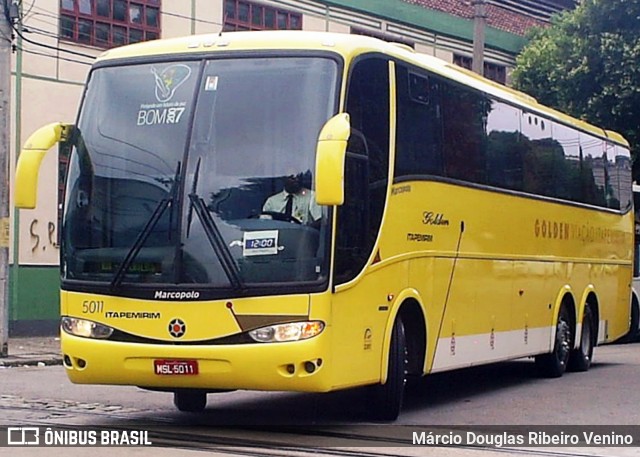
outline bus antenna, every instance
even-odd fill
[[[225,26],[228,15],[228,12],[225,12],[223,17],[223,21],[221,25],[221,28],[219,32],[218,36],[221,37],[224,30],[224,26]]]

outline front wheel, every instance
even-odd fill
[[[563,304],[560,309],[556,326],[556,333],[554,345],[552,352],[547,354],[542,354],[535,357],[535,362],[538,369],[541,374],[546,377],[553,378],[562,376],[566,370],[573,345],[572,322],[567,305]]]
[[[174,391],[174,404],[179,411],[186,412],[192,412],[192,413],[205,411],[206,403],[206,392],[198,390],[185,389],[187,390]]]
[[[628,333],[621,339],[621,342],[626,343],[632,343],[640,340],[640,307],[637,300],[635,298],[635,293],[631,305],[630,328]]]
[[[391,336],[388,365],[388,373],[386,383],[370,387],[370,414],[373,419],[383,421],[393,421],[398,418],[402,405],[406,380],[407,368],[407,345],[404,324],[399,316],[395,321]]]
[[[588,370],[591,366],[596,337],[592,313],[589,304],[585,305],[585,306],[582,324],[580,343],[578,348],[572,351],[569,362],[569,369],[573,371],[583,372]]]

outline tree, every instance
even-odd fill
[[[622,134],[630,142],[634,163],[634,180],[640,180],[640,91],[640,0],[584,0],[577,8],[554,17],[550,26],[532,30],[529,42],[517,58],[513,76],[515,87],[536,97],[540,103],[551,106],[588,122]]]

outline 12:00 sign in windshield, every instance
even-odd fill
[[[141,64],[98,68],[91,75],[75,135],[67,182],[62,237],[63,279],[68,280],[88,280],[116,287],[143,284],[198,284],[226,289],[247,290],[254,286],[277,283],[318,284],[326,279],[328,210],[315,204],[312,173],[317,136],[324,122],[336,112],[337,63],[331,59],[303,57],[253,58]],[[285,209],[286,189],[294,180],[296,200]]]

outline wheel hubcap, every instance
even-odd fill
[[[560,319],[557,326],[557,334],[556,339],[558,360],[563,364],[565,364],[568,358],[570,350],[570,343],[571,337],[569,324],[564,319]]]

